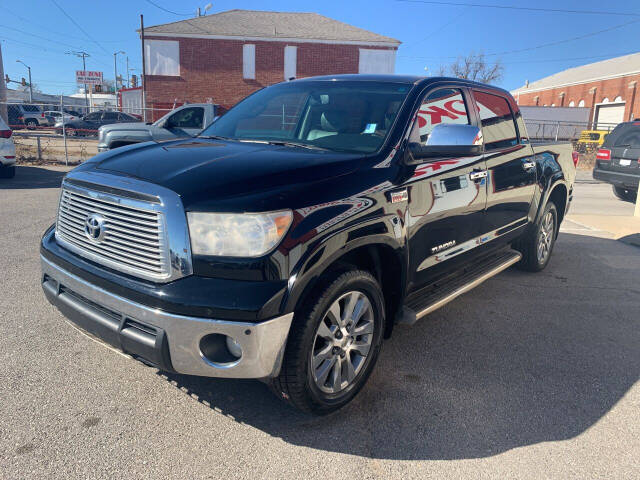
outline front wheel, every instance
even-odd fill
[[[547,265],[550,259],[557,236],[559,226],[557,209],[554,203],[549,201],[546,206],[538,223],[527,233],[513,244],[514,248],[522,253],[522,257],[517,267],[523,270],[534,272],[542,271]]]
[[[384,307],[383,294],[377,281],[371,274],[365,271],[355,269],[331,275],[311,298],[304,302],[307,307],[296,313],[289,337],[280,375],[272,381],[271,387],[278,396],[303,411],[321,415],[337,410],[353,399],[366,382],[379,356],[384,330]]]

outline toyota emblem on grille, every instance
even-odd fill
[[[102,241],[105,235],[106,231],[104,223],[105,223],[105,219],[102,215],[95,213],[90,213],[85,219],[84,231],[86,236],[93,242],[98,243]]]

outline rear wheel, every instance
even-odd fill
[[[547,265],[551,256],[557,235],[558,223],[557,207],[551,201],[547,203],[539,221],[529,232],[515,242],[514,241],[513,247],[522,253],[522,257],[517,267],[523,270],[534,272],[542,271]]]
[[[38,123],[35,119],[29,119],[25,121],[25,124],[28,129],[33,129],[37,128],[39,124]]]
[[[65,130],[66,135],[69,136],[73,137],[78,136],[78,133],[76,129],[72,127],[66,127]]]
[[[272,381],[271,387],[278,396],[303,411],[323,415],[347,405],[364,385],[374,366],[379,355],[384,329],[383,295],[378,283],[370,273],[356,269],[332,274],[312,298],[304,302],[308,307],[296,312],[287,345],[280,375]]]
[[[635,203],[637,195],[637,192],[633,190],[625,189],[621,187],[613,186],[613,191],[617,198],[624,201],[629,202]]]

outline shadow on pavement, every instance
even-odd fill
[[[62,170],[57,170],[35,166],[28,166],[18,165],[15,177],[11,179],[0,179],[0,190],[17,189],[55,188],[59,188],[63,177],[67,174],[68,169]]]
[[[381,459],[460,459],[492,456],[517,447],[575,437],[594,425],[617,403],[640,376],[640,330],[638,323],[640,288],[637,281],[640,259],[637,249],[612,240],[561,233],[550,267],[536,275],[511,269],[422,320],[412,328],[399,326],[385,346],[375,371],[367,385],[351,404],[330,417],[313,417],[299,413],[272,396],[266,386],[258,382],[211,379],[160,373],[164,377],[190,396],[213,409],[292,444],[328,451]]]

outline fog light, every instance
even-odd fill
[[[242,356],[242,349],[240,345],[236,340],[231,337],[227,336],[226,339],[226,345],[229,351],[234,357],[239,358]]]
[[[239,343],[227,335],[215,333],[206,335],[200,339],[199,345],[202,358],[214,367],[221,367],[238,362],[242,355],[242,349]]]

